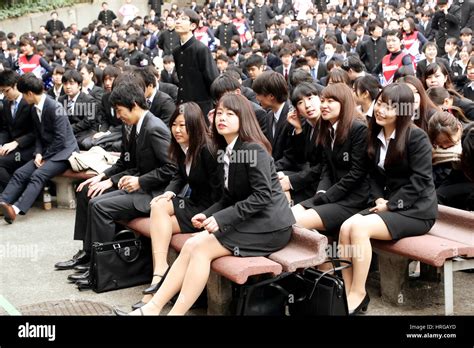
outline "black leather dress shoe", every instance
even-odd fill
[[[168,268],[163,275],[155,274],[153,275],[156,276],[161,277],[159,282],[151,285],[151,286],[142,291],[143,294],[155,294],[161,286],[165,279],[170,269],[170,267],[168,267]]]
[[[67,277],[68,280],[72,282],[76,282],[80,280],[88,280],[89,278],[89,271],[85,271],[87,272],[81,273],[72,274]]]
[[[8,224],[12,224],[15,220],[16,218],[17,213],[16,215],[14,208],[13,210],[13,206],[5,202],[0,202],[0,209],[3,213],[4,217],[4,219]]]
[[[90,266],[90,262],[88,262],[88,263],[75,266],[74,269],[76,271],[80,273],[83,273],[89,270]]]
[[[76,281],[75,285],[77,286],[78,290],[82,291],[83,290],[90,290],[92,289],[92,285],[89,280],[90,279],[84,279]]]
[[[90,255],[88,254],[83,250],[79,250],[72,258],[72,259],[65,261],[56,263],[55,266],[56,269],[63,270],[73,269],[75,266],[85,264],[89,262],[90,260]]]

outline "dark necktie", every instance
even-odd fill
[[[333,149],[333,147],[335,140],[335,131],[333,127],[332,126],[329,128],[331,143],[331,149]]]
[[[68,115],[72,115],[73,113],[74,104],[74,100],[69,99],[68,101],[67,108]]]

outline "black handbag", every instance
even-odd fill
[[[348,315],[348,308],[344,282],[341,276],[335,273],[352,266],[350,261],[335,259],[324,263],[333,262],[333,270],[322,271],[312,268],[304,269],[301,274],[295,274],[289,301],[289,312],[291,316],[344,316]],[[346,265],[337,267],[334,262],[345,263]]]
[[[151,248],[150,242],[140,238],[136,238],[134,233],[129,230],[124,230],[117,233],[114,241],[103,243],[95,242],[92,246],[90,281],[93,290],[98,293],[130,287],[151,282],[153,271],[153,266]]]
[[[294,275],[291,273],[284,273],[275,277],[259,281],[253,284],[247,284],[234,288],[234,297],[237,297],[235,308],[235,315],[252,316],[256,315],[265,316],[283,316],[287,314],[287,309],[288,299],[290,294],[287,289],[289,283],[292,284],[291,278]]]

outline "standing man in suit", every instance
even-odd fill
[[[292,53],[290,49],[286,48],[282,48],[279,53],[280,57],[281,62],[282,60],[282,65],[276,67],[275,71],[281,74],[285,79],[285,80],[289,86],[290,83],[290,78],[292,74],[294,69],[294,65],[292,63]]]
[[[271,10],[268,6],[264,4],[264,0],[256,0],[256,5],[250,14],[249,19],[251,21],[253,21],[253,28],[255,34],[265,32],[266,28],[265,24],[271,20],[275,16]]]
[[[451,37],[459,38],[460,34],[460,19],[456,15],[451,12],[455,11],[451,8],[448,0],[438,0],[437,3],[439,10],[433,15],[432,24],[432,29],[438,32],[437,33],[435,38],[438,48],[439,52],[438,53],[440,57],[446,54],[444,47],[447,39]]]
[[[40,193],[47,181],[65,171],[69,166],[68,159],[74,151],[79,151],[72,129],[66,116],[66,112],[60,104],[43,93],[43,82],[30,72],[20,77],[17,85],[19,90],[23,95],[24,100],[29,104],[34,106],[33,119],[36,136],[36,146],[33,159],[20,168],[16,170],[0,198],[0,208],[3,212],[6,220],[9,224],[13,223],[19,213],[26,214]]]
[[[192,101],[196,102],[202,109],[203,115],[207,115],[212,108],[212,99],[210,93],[210,87],[215,78],[219,75],[216,64],[208,47],[196,39],[193,35],[194,30],[198,27],[200,19],[200,15],[189,9],[185,9],[177,15],[176,26],[176,31],[180,38],[181,46],[177,48],[173,51],[173,55],[179,80],[178,103],[181,104],[185,102]],[[208,122],[206,117],[206,123]]]
[[[266,135],[272,146],[272,157],[274,158],[277,171],[288,170],[293,169],[294,161],[289,157],[290,137],[293,127],[287,121],[287,116],[290,104],[288,100],[288,86],[283,76],[276,72],[275,71],[263,72],[253,83],[252,88],[257,95],[257,99],[264,109],[269,109],[268,116],[267,133]]]
[[[79,264],[88,262],[90,258],[92,243],[112,241],[116,232],[115,220],[131,220],[138,217],[150,216],[150,203],[152,199],[162,193],[175,173],[176,169],[167,156],[171,138],[170,132],[163,122],[148,111],[144,94],[145,84],[131,81],[114,86],[110,99],[110,103],[116,110],[119,117],[129,130],[129,136],[125,130],[125,140],[120,160],[113,167],[101,174],[84,182],[78,189],[82,208],[77,210],[74,239],[83,239],[83,250],[71,260],[59,263],[54,266],[59,269],[69,269]],[[87,286],[89,273],[85,272],[82,276],[68,277],[70,281],[77,281],[78,286]],[[90,198],[88,205],[84,203]]]
[[[383,23],[378,20],[373,20],[369,25],[369,33],[371,38],[360,45],[359,52],[359,57],[364,63],[369,73],[372,73],[387,53],[387,47],[385,38],[382,37],[383,29]]]
[[[45,27],[48,32],[52,35],[55,31],[63,32],[65,28],[64,24],[62,21],[58,20],[58,15],[56,11],[52,11],[54,12],[51,12],[51,20],[48,20]]]
[[[162,30],[158,38],[158,45],[161,50],[163,50],[163,56],[171,55],[174,49],[180,45],[180,41],[179,36],[175,29],[175,24],[176,26],[174,15],[170,14],[166,19],[166,30]]]
[[[0,91],[4,96],[0,110],[0,193],[4,190],[15,171],[33,158],[35,138],[31,116],[31,108],[17,89],[17,83],[20,76],[15,72],[11,70],[5,70],[0,73]]]

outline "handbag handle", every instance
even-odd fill
[[[124,229],[115,234],[114,239],[114,241],[125,240],[123,239],[131,238],[135,238],[135,233],[132,231],[128,229]],[[133,236],[131,237],[127,236],[127,234],[131,234]]]
[[[337,272],[350,267],[352,266],[352,262],[347,260],[337,259],[329,258],[331,259],[322,263],[323,264],[330,262],[331,262],[333,266],[332,270],[328,270],[322,273],[316,280],[313,286],[313,288],[310,294],[309,299],[312,299],[312,297],[320,280],[326,275],[332,272],[333,273]],[[334,267],[335,266],[334,261],[338,261],[341,263],[346,263],[346,265],[344,266]]]
[[[125,262],[128,263],[132,263],[136,261],[140,256],[141,250],[141,246],[142,248],[140,241],[136,240],[135,239],[134,243],[138,250],[135,256],[131,259],[124,257],[122,253],[120,252],[121,248],[120,243],[113,244],[114,249],[116,253],[119,257],[121,259]]]

